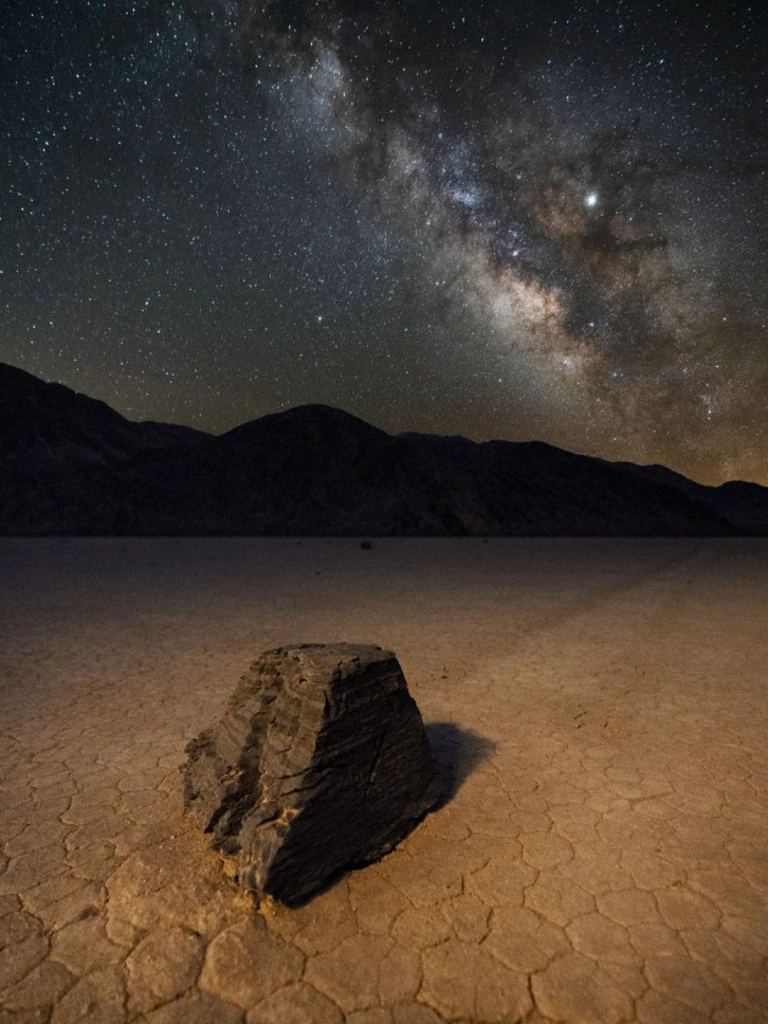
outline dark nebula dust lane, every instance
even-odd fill
[[[336,405],[393,432],[412,430],[514,440],[538,439],[603,458],[662,463],[710,484],[739,477],[768,484],[768,72],[764,56],[768,17],[759,3],[591,3],[326,2],[159,0],[6,3],[0,16],[0,128],[4,152],[0,190],[0,359],[103,399],[129,417],[171,420],[218,432],[263,414],[310,401]]]

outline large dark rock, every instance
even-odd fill
[[[287,904],[298,903],[343,868],[372,861],[392,849],[439,800],[439,784],[422,720],[394,653],[375,646],[338,643],[283,647],[265,652],[254,662],[233,693],[223,719],[187,744],[188,761],[182,766],[185,807],[211,835],[214,848],[238,857],[240,882],[253,891],[264,892]]]

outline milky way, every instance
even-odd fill
[[[391,3],[48,2],[9,5],[0,25],[4,47],[0,111],[7,158],[2,177],[0,359],[102,398],[131,418],[171,419],[218,432],[261,414],[311,401],[337,405],[385,428],[545,441],[606,458],[662,462],[709,483],[739,476],[768,484],[768,169],[766,21],[756,5]]]

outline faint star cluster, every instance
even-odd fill
[[[412,430],[514,440],[538,439],[605,458],[662,463],[709,483],[737,477],[768,483],[768,71],[763,55],[768,18],[758,3],[500,3],[398,0],[215,0],[12,0],[0,15],[0,124],[5,154],[0,191],[0,359],[101,398],[129,417],[171,420],[218,432],[262,414],[311,401],[339,406],[393,432]]]

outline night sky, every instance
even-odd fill
[[[412,430],[514,440],[538,439],[603,458],[662,463],[708,483],[739,477],[768,484],[768,16],[763,3],[471,2],[413,0],[320,2],[164,0],[5,0],[0,15],[0,360],[100,398],[130,418],[171,420],[218,433],[257,416],[309,402],[337,405],[391,432]]]

